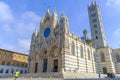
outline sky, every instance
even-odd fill
[[[42,17],[44,17],[48,8],[49,7],[51,15],[53,14],[54,9],[56,9],[58,16],[59,20],[62,13],[63,11],[69,20],[69,28],[72,33],[81,37],[83,35],[82,33],[84,29],[87,29],[89,32],[89,37],[90,35],[90,28],[89,19],[88,15],[87,6],[91,4],[92,0],[0,0],[0,48],[9,50],[22,53],[25,54],[29,54],[31,40],[31,36],[34,30],[37,29],[39,30],[40,26],[40,21]],[[114,49],[116,48],[120,48],[120,6],[120,0],[96,0],[97,4],[99,4],[103,21],[105,34],[106,35],[106,39],[109,46]]]

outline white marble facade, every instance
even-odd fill
[[[56,11],[55,10],[52,16],[51,15],[48,9],[45,17],[41,21],[40,30],[35,30],[35,31],[32,36],[31,48],[30,55],[30,61],[31,59],[30,66],[30,72],[44,72],[43,67],[44,66],[46,65],[47,68],[46,68],[45,72],[54,72],[54,70],[56,70],[55,72],[65,71],[80,72],[89,72],[96,73],[94,62],[95,47],[94,49],[91,44],[91,40],[88,38],[89,39],[85,38],[88,37],[86,33],[85,35],[84,33],[83,40],[77,36],[76,36],[69,31],[69,24],[67,16],[63,15],[65,14],[63,13],[60,19],[60,21],[58,21],[58,19]],[[44,62],[45,58],[47,61],[47,62]],[[35,66],[38,69],[36,70],[35,71]],[[84,32],[86,31],[87,33],[87,30],[84,30]],[[56,63],[54,62],[56,59]]]
[[[30,49],[29,72],[32,73],[59,72],[66,72],[85,73],[100,73],[120,73],[115,70],[118,69],[119,69],[120,64],[115,63],[114,57],[116,60],[116,57],[112,54],[114,54],[113,49],[110,48],[107,44],[104,32],[104,29],[101,16],[99,6],[95,3],[97,2],[92,2],[92,4],[88,6],[88,11],[91,29],[91,33],[92,39],[90,39],[88,35],[88,31],[85,29],[83,32],[83,36],[81,37],[79,37],[69,31],[69,21],[67,17],[62,12],[62,14],[59,21],[58,18],[58,16],[56,11],[55,9],[52,15],[50,13],[48,8],[48,10],[45,16],[40,22],[40,28],[39,30],[35,30],[32,36]],[[117,50],[118,53],[117,54],[120,52],[118,51]]]

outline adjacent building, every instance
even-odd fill
[[[8,75],[12,75],[17,69],[21,74],[24,74],[28,72],[28,67],[27,69],[28,61],[28,55],[16,52],[3,49],[0,49],[0,77],[4,77]]]
[[[88,74],[93,77],[92,74],[95,76],[96,73],[104,73],[102,74],[111,73],[120,73],[120,49],[113,49],[108,46],[104,32],[104,28],[101,15],[99,6],[94,1],[89,5],[88,6],[88,12],[90,25],[91,31],[91,39],[89,38],[87,29],[83,30],[83,36],[81,37],[79,37],[74,34],[70,32],[69,27],[69,21],[67,17],[63,12],[61,16],[59,21],[58,18],[58,16],[56,11],[55,9],[52,15],[51,15],[48,8],[48,10],[45,16],[40,22],[40,28],[39,30],[35,30],[33,34],[32,35],[30,50],[29,61],[29,73],[36,73],[37,76],[46,77],[73,77],[71,76],[81,77],[86,75],[87,78]]]

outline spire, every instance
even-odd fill
[[[65,15],[64,12],[62,12],[61,19],[65,19]]]
[[[50,12],[48,7],[48,9],[46,15],[50,15]]]
[[[68,19],[67,16],[65,16],[64,12],[62,12],[61,19],[62,20],[66,20],[68,23]]]
[[[42,18],[40,22],[42,24],[44,20],[44,18]]]
[[[56,11],[56,6],[54,9],[54,13],[58,13]]]
[[[66,16],[65,15],[63,11],[62,13],[62,17]]]
[[[51,18],[51,17],[50,13],[49,8],[48,9],[45,16],[44,20],[44,24],[47,20],[48,22]]]
[[[67,19],[65,20],[68,21],[68,17],[66,16],[65,15],[63,11],[62,14],[61,18]]]
[[[54,9],[53,16],[57,16],[57,12],[55,7]]]
[[[60,23],[61,27],[63,27],[65,31],[65,33],[68,33],[69,31],[69,27],[68,29],[69,25],[69,22],[67,16],[66,17],[63,11],[60,19]]]
[[[36,37],[38,36],[38,31],[39,30],[35,29],[34,34],[35,38]]]
[[[96,5],[96,0],[93,0],[91,5]]]
[[[49,14],[49,7],[47,11]]]
[[[50,6],[49,5],[46,13],[46,16],[50,16],[50,11],[49,10]]]
[[[53,17],[53,25],[55,28],[58,22],[58,19],[56,9],[55,7],[52,17]]]

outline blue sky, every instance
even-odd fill
[[[30,42],[31,40],[31,36],[33,32],[36,28],[39,29],[40,25],[40,19],[45,16],[48,6],[50,6],[50,11],[52,15],[54,8],[56,8],[58,15],[59,19],[63,11],[67,17],[68,15],[69,21],[69,28],[71,32],[79,36],[82,36],[82,32],[84,28],[88,29],[90,31],[90,27],[89,22],[87,9],[87,5],[91,3],[92,0],[0,0],[0,48],[10,50],[27,54],[29,53]],[[119,48],[120,46],[120,4],[120,0],[96,0],[97,4],[99,4],[100,7],[103,20],[104,28],[105,33],[108,45],[113,48]],[[89,31],[89,36],[90,34],[90,32]]]

